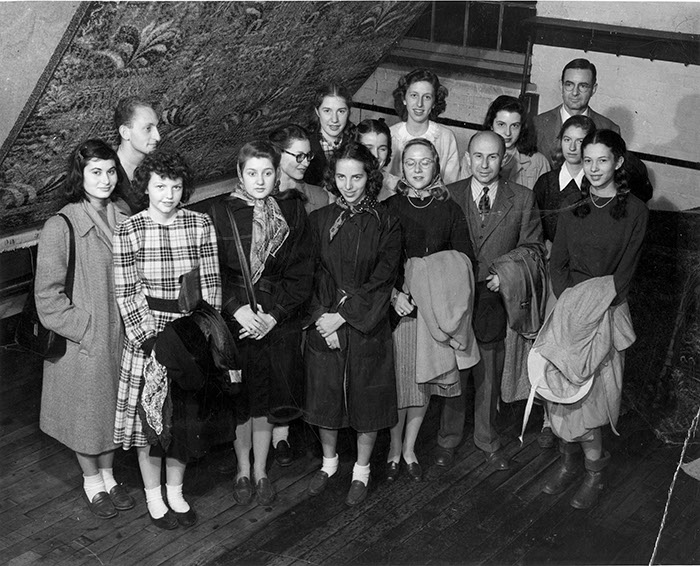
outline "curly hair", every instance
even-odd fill
[[[431,71],[426,69],[415,69],[399,79],[397,87],[393,92],[394,102],[394,107],[398,116],[400,117],[402,121],[406,121],[408,114],[405,103],[405,96],[410,85],[420,81],[429,82],[433,87],[435,95],[435,102],[430,113],[430,119],[434,120],[446,110],[446,99],[448,95],[448,89],[441,84],[437,75]]]
[[[444,183],[441,177],[440,170],[440,162],[439,155],[435,147],[429,140],[422,138],[414,138],[407,143],[402,152],[401,161],[401,166],[402,176],[396,187],[396,193],[407,196],[412,186],[407,182],[403,164],[404,158],[408,149],[415,146],[421,146],[429,149],[435,162],[434,178],[430,180],[432,187],[430,191],[432,197],[439,201],[446,200],[449,196],[449,192]]]
[[[84,187],[84,171],[90,161],[96,159],[114,161],[117,173],[117,184],[110,196],[110,200],[115,200],[124,194],[129,179],[122,167],[116,151],[101,139],[88,139],[77,146],[71,153],[67,162],[66,176],[63,185],[63,195],[68,202],[73,203],[88,199]]]
[[[493,124],[499,111],[503,111],[512,113],[516,113],[520,115],[521,128],[516,147],[520,153],[530,156],[534,154],[537,150],[535,133],[527,113],[526,108],[522,100],[511,96],[501,95],[494,100],[489,107],[483,124],[484,128],[493,130]]]
[[[587,146],[593,144],[603,144],[610,149],[616,162],[621,158],[625,157],[627,152],[626,145],[621,136],[612,130],[603,129],[589,133],[583,141],[581,147],[582,156]],[[613,181],[617,188],[616,201],[610,211],[611,217],[616,220],[623,218],[627,215],[626,206],[629,190],[627,173],[623,165],[615,171]],[[579,218],[584,218],[591,212],[590,203],[591,199],[590,190],[590,183],[585,175],[581,187],[582,200],[578,204],[572,213]]]
[[[341,160],[353,160],[362,163],[365,172],[367,176],[367,181],[365,189],[365,194],[376,198],[382,188],[383,176],[378,161],[365,146],[355,141],[350,141],[335,152],[334,152],[324,173],[324,178],[323,182],[324,188],[336,196],[340,196],[341,194],[335,183],[336,164]]]
[[[390,163],[392,155],[391,133],[389,128],[383,118],[378,119],[366,119],[362,121],[356,126],[354,134],[354,141],[361,143],[361,137],[366,134],[373,133],[378,135],[381,134],[386,135],[388,152],[384,163],[380,163],[380,167],[385,167]]]
[[[178,178],[182,180],[183,191],[180,203],[187,203],[194,191],[194,176],[191,168],[182,156],[177,152],[160,149],[158,149],[147,155],[137,168],[135,169],[132,184],[137,191],[142,194],[146,193],[151,177],[152,173],[156,173],[162,177],[174,180]]]
[[[562,139],[566,130],[571,127],[574,127],[582,129],[586,135],[596,131],[596,125],[590,118],[584,115],[577,115],[572,116],[563,123],[557,136],[557,142],[552,152],[552,158],[555,169],[561,167],[565,161],[561,147]]]

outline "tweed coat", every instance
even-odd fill
[[[116,404],[123,328],[114,293],[113,261],[111,241],[95,225],[80,202],[65,206],[61,211],[71,220],[75,237],[75,271],[72,303],[65,294],[65,280],[68,263],[69,231],[64,219],[55,215],[48,219],[40,235],[35,286],[36,305],[42,322],[46,327],[68,338],[66,354],[59,359],[44,362],[40,425],[42,430],[76,452],[93,455],[117,448],[113,442],[113,427]],[[126,216],[110,202],[107,214],[114,214],[118,223],[125,220]]]
[[[560,109],[562,105],[559,106],[538,115],[532,120],[536,131],[537,145],[537,150],[548,159],[551,166],[554,167],[553,154],[556,149],[556,139],[563,123],[561,117]],[[610,129],[619,134],[621,129],[617,124],[604,116],[599,114],[589,107],[588,115],[595,124],[597,129]]]

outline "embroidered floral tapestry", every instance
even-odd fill
[[[235,175],[235,153],[245,141],[265,136],[270,130],[289,121],[308,123],[313,92],[320,85],[334,80],[346,84],[353,93],[363,84],[392,45],[404,34],[425,6],[419,2],[91,2],[81,4],[41,80],[0,152],[0,232],[5,233],[42,221],[63,205],[58,192],[69,152],[79,142],[93,136],[117,143],[112,120],[113,110],[119,98],[136,94],[154,102],[161,117],[162,145],[180,150],[194,167],[199,182]]]

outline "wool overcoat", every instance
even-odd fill
[[[40,235],[34,298],[43,325],[67,338],[67,353],[59,359],[44,362],[40,425],[42,430],[76,452],[94,455],[116,448],[113,439],[113,427],[119,377],[119,369],[123,338],[123,327],[115,298],[112,247],[106,235],[96,227],[80,202],[65,206],[61,211],[69,218],[74,230],[75,240],[75,270],[72,301],[66,296],[65,286],[69,249],[69,229],[63,217],[55,216],[48,219]],[[110,202],[107,214],[113,210],[118,223],[127,217]]]

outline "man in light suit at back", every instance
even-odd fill
[[[470,139],[467,156],[473,176],[447,186],[451,197],[460,205],[467,218],[472,246],[475,252],[476,296],[472,321],[481,357],[477,365],[461,373],[463,395],[444,399],[437,446],[434,456],[436,465],[447,467],[452,466],[455,450],[462,440],[466,413],[466,381],[471,374],[474,380],[475,393],[474,442],[492,468],[499,470],[509,469],[509,461],[503,450],[495,423],[505,356],[506,317],[504,304],[499,293],[500,282],[498,276],[489,272],[494,260],[520,246],[527,245],[538,247],[544,252],[542,229],[533,191],[499,177],[501,165],[505,152],[505,140],[492,131],[481,131]]]

